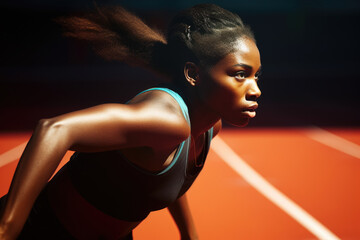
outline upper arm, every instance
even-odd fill
[[[102,151],[111,150],[129,147],[145,146],[154,147],[165,144],[168,146],[175,146],[185,139],[188,135],[190,130],[183,116],[176,111],[172,111],[159,105],[147,101],[129,105],[121,104],[105,104],[82,110],[70,113],[51,119],[52,125],[61,127],[66,133],[66,137],[69,142],[70,149],[77,151]]]

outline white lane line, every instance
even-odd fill
[[[5,165],[10,163],[19,159],[26,146],[27,142],[24,142],[16,147],[4,153],[0,154],[0,167],[4,166]]]
[[[213,139],[211,147],[215,152],[218,155],[247,182],[258,191],[285,212],[313,234],[320,239],[327,240],[340,240],[340,238],[335,235],[323,225],[294,202],[282,193],[268,182],[258,173],[253,169],[230,148],[218,135],[217,137]]]
[[[307,131],[308,135],[308,136],[314,140],[328,146],[347,154],[359,159],[360,159],[360,146],[343,138],[338,136],[323,129],[317,127],[313,127]]]

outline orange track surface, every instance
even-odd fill
[[[243,159],[269,182],[288,197],[295,202],[337,236],[342,239],[360,239],[360,159],[315,141],[308,136],[308,129],[244,129],[235,130],[223,130],[219,136]],[[313,234],[266,198],[246,182],[218,156],[214,152],[210,151],[204,170],[189,192],[190,203],[198,230],[200,239],[212,240],[225,239],[274,239],[279,240],[284,239],[318,239]],[[166,209],[151,214],[134,232],[134,239],[179,239],[177,229]],[[30,133],[0,134],[0,154],[8,151],[29,139]],[[6,194],[17,160],[0,168],[0,196]],[[360,129],[330,129],[329,131],[360,146]],[[69,160],[70,152],[65,157],[62,164]]]

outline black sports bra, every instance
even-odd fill
[[[118,173],[116,177],[116,187],[118,192],[124,197],[116,198],[116,202],[110,203],[119,206],[117,212],[108,212],[100,206],[96,206],[96,203],[90,203],[103,212],[116,218],[127,221],[139,221],[143,219],[152,211],[161,209],[168,206],[187,191],[204,166],[199,166],[195,173],[189,174],[186,173],[190,143],[190,137],[180,144],[170,165],[162,171],[157,173],[148,172],[138,167],[129,161],[118,151],[113,151],[98,153],[82,153],[78,152],[74,154],[69,164],[71,175],[81,176],[81,181],[85,181],[96,185],[95,172],[92,175],[91,171],[108,171],[105,169],[97,169],[93,167],[87,168],[93,162],[101,160],[106,162],[106,159],[123,159],[120,161],[116,161],[116,172]],[[187,107],[182,98],[175,92],[166,88],[153,88],[143,91],[164,91],[168,93],[178,102],[189,125],[190,123]],[[208,152],[213,133],[213,127],[205,133],[206,140],[202,156],[204,162]],[[103,191],[99,188],[98,193],[112,201],[111,192]],[[86,199],[86,195],[82,193],[79,188],[79,193]],[[113,181],[110,173],[107,181]],[[76,180],[73,183],[76,189]]]

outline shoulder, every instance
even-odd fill
[[[169,93],[170,91],[175,93],[176,94],[174,91],[170,90],[171,91],[160,90],[160,88],[155,88],[154,90],[144,91],[137,95],[128,102],[128,104],[132,105],[133,104],[150,104],[157,107],[166,107],[175,110],[181,110],[181,108],[178,101]]]
[[[155,139],[160,142],[164,141],[176,145],[188,138],[191,131],[190,127],[184,115],[181,107],[178,101],[168,93],[164,91],[153,90],[151,91],[144,92],[136,96],[128,102],[128,106],[134,110],[137,114],[137,119],[141,119],[142,123],[141,125],[146,124],[146,131],[151,132],[152,143]],[[144,136],[148,136],[145,133]]]

